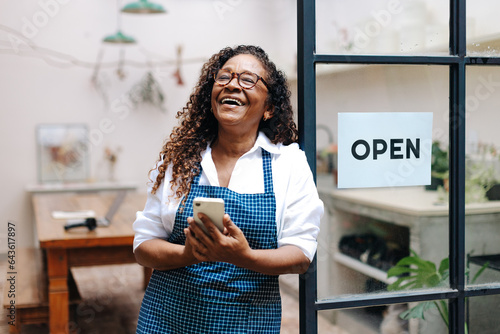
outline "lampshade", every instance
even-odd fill
[[[125,5],[121,11],[124,12],[129,13],[144,14],[165,13],[166,11],[161,5],[150,3],[146,0],[140,0],[135,2]]]
[[[107,36],[103,40],[103,42],[109,43],[124,44],[131,44],[136,42],[135,39],[129,36],[124,35],[121,31],[118,31],[116,34]]]

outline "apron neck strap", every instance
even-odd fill
[[[263,167],[264,183],[265,193],[274,193],[273,186],[272,166],[271,161],[271,154],[267,151],[262,148],[261,149],[262,155]]]

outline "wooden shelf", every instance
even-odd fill
[[[493,56],[496,57],[500,56],[500,37],[499,33],[494,35],[487,36],[481,37],[469,38],[467,42],[467,50],[468,56],[474,56],[489,57]]]
[[[366,264],[360,261],[349,256],[343,254],[339,252],[336,252],[333,257],[336,262],[341,264],[347,267],[379,281],[384,283],[389,284],[393,283],[397,278],[393,277],[387,279],[387,273],[379,269]]]
[[[45,193],[68,192],[91,192],[104,191],[127,190],[136,190],[137,185],[132,183],[118,182],[89,182],[87,183],[83,182],[81,183],[53,183],[39,184],[29,185],[25,187],[26,191],[33,194],[36,193]]]

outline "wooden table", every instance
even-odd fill
[[[147,195],[133,192],[128,193],[118,211],[114,216],[109,227],[98,227],[91,232],[85,227],[79,227],[65,231],[64,227],[66,220],[52,218],[52,211],[61,211],[94,210],[97,217],[104,216],[116,196],[114,192],[97,192],[95,193],[72,193],[34,194],[32,198],[38,238],[41,248],[46,251],[49,298],[49,321],[50,333],[68,333],[69,309],[68,275],[70,267],[132,263],[136,263],[132,249],[134,234],[132,227],[137,211],[143,210]],[[149,270],[145,268],[145,275],[149,274]]]

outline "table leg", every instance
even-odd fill
[[[68,278],[68,261],[66,249],[53,249],[49,248],[47,251],[47,268],[49,284],[48,283],[49,301],[49,325],[51,334],[68,333],[69,329],[69,301]]]

